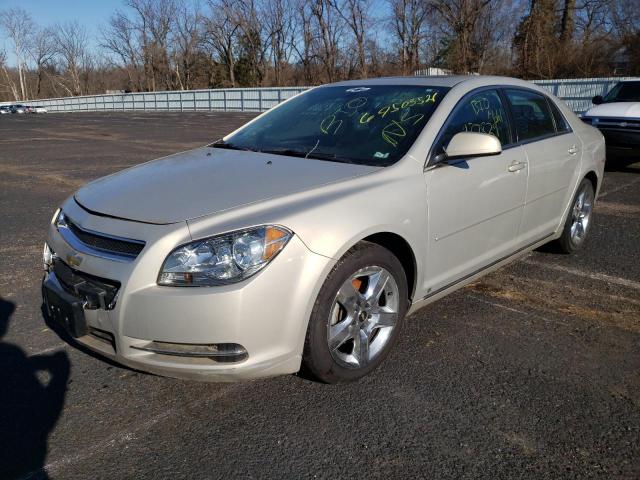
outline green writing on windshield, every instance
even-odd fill
[[[372,111],[363,111],[367,103],[367,99],[363,97],[358,97],[338,106],[336,110],[321,120],[320,125],[320,131],[326,135],[336,135],[340,132],[344,122],[358,114],[358,124],[363,125],[372,124],[381,119],[389,119],[391,120],[382,127],[380,133],[383,140],[392,146],[396,147],[401,139],[407,136],[407,127],[414,126],[424,118],[423,114],[411,114],[411,108],[436,102],[438,92],[427,91],[427,93],[396,102],[386,103]],[[398,117],[391,119],[396,112],[400,112]]]

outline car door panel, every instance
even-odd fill
[[[526,189],[527,169],[509,171],[510,165],[525,161],[524,149],[519,146],[504,151],[498,156],[476,158],[460,164],[438,168],[426,173],[429,216],[428,258],[426,264],[428,282],[427,291],[435,291],[450,284],[507,255],[517,248],[519,226],[521,221]]]
[[[573,184],[576,172],[579,167],[581,151],[581,143],[575,134],[569,133],[564,135],[554,137],[529,144],[524,146],[529,166],[529,177],[521,230],[521,236],[524,242],[537,240],[555,231],[559,225],[571,191],[569,187]],[[569,152],[575,149],[574,153]]]
[[[499,155],[479,157],[456,161],[444,166],[430,167],[425,173],[428,208],[428,233],[425,283],[424,288],[428,295],[478,270],[511,252],[515,247],[518,240],[518,230],[521,222],[527,183],[526,154],[521,146],[508,147],[512,142],[511,128],[504,100],[497,90],[491,88],[469,94],[459,102],[441,132],[433,149],[439,154],[456,132],[467,131],[492,134],[502,142],[503,150]]]

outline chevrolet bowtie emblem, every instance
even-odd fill
[[[69,254],[66,256],[67,264],[71,266],[75,267],[79,266],[82,262],[83,258],[82,256],[76,253],[72,254]]]

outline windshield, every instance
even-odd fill
[[[247,150],[325,160],[380,166],[386,166],[395,162],[405,154],[425,125],[446,92],[449,88],[406,85],[402,86],[323,87],[312,90],[293,99],[268,113],[221,142],[216,142],[213,147]]]
[[[640,82],[620,82],[614,86],[612,90],[604,97],[604,102],[629,102],[640,101]]]

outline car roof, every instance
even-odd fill
[[[527,81],[515,78],[500,76],[470,75],[430,76],[397,76],[381,77],[368,79],[343,81],[324,85],[322,86],[353,86],[376,85],[413,85],[439,87],[447,87],[451,88],[463,84],[471,88],[475,88],[487,85],[501,85],[521,87],[542,91],[539,87],[532,83]]]
[[[348,80],[325,85],[328,86],[340,86],[363,85],[387,85],[391,84],[400,85],[416,85],[452,87],[466,79],[466,76],[389,76],[387,77],[381,77],[357,80]]]

